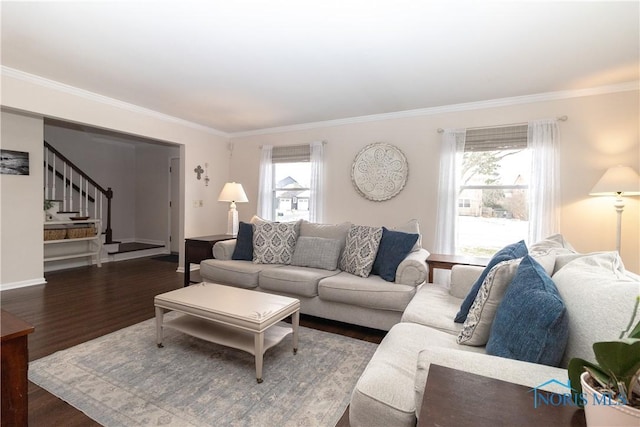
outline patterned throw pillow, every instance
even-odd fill
[[[346,241],[346,245],[340,260],[339,269],[361,277],[368,277],[372,268],[382,236],[382,228],[356,225],[352,225],[349,230]]]
[[[456,315],[454,322],[463,324],[467,317],[469,310],[475,299],[479,289],[490,270],[499,263],[506,260],[524,257],[529,253],[525,242],[522,240],[518,242],[504,247],[493,256],[479,277],[472,286],[470,291],[467,295],[461,306],[459,311]]]
[[[464,325],[457,338],[457,343],[466,345],[477,346],[482,346],[486,344],[489,338],[491,328],[499,305],[503,298],[506,291],[516,274],[517,270],[522,258],[518,258],[501,262],[492,268],[487,275],[480,288],[473,303],[466,319]]]
[[[290,264],[294,253],[298,230],[298,222],[279,223],[275,222],[262,222],[254,224],[253,241],[253,262],[263,264]]]

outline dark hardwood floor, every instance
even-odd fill
[[[153,297],[157,294],[182,287],[183,274],[175,272],[178,264],[145,258],[134,260],[103,264],[101,268],[93,266],[48,273],[46,275],[47,284],[0,292],[0,304],[2,308],[35,326],[35,332],[29,335],[29,361],[34,360],[154,317]],[[57,426],[99,426],[96,422],[63,401],[30,382],[29,387],[29,425],[38,427]],[[372,342],[379,343],[385,333],[381,331],[301,315],[301,325]],[[344,416],[339,425],[344,425]],[[192,277],[198,278],[197,272]]]

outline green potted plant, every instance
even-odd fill
[[[592,345],[597,364],[578,358],[571,359],[568,366],[568,373],[572,389],[573,400],[579,407],[584,407],[586,420],[588,426],[603,425],[625,425],[636,426],[640,425],[640,320],[631,330],[640,299],[637,296],[633,315],[626,330],[620,334],[619,340],[615,341],[597,342]]]

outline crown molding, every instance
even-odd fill
[[[233,132],[228,135],[232,138],[307,130],[314,129],[377,121],[425,116],[440,114],[509,106],[531,103],[567,99],[581,97],[640,90],[640,81],[632,81],[619,84],[574,90],[568,90],[536,94],[457,104],[387,113],[316,122],[312,122],[295,125],[261,129],[249,131]]]
[[[242,137],[299,131],[386,120],[416,117],[508,106],[581,97],[640,90],[640,81],[634,81],[613,85],[574,90],[568,90],[473,102],[425,108],[323,121],[237,132],[225,132],[212,128],[112,98],[28,73],[2,65],[0,70],[2,75],[14,78],[40,86],[87,99],[95,102],[141,114],[167,122],[177,124],[211,134],[227,138],[238,138]]]
[[[229,138],[230,134],[216,129],[195,123],[149,109],[92,92],[62,83],[15,69],[2,65],[1,70],[2,76],[10,77],[43,87],[65,93],[109,106],[148,116],[155,119],[184,126],[210,134]]]

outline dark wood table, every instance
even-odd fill
[[[455,255],[431,254],[427,257],[426,261],[429,267],[428,278],[428,283],[433,283],[433,269],[445,269],[450,270],[455,265],[468,265],[485,267],[489,263],[490,258],[463,256]]]
[[[28,335],[34,331],[34,326],[18,318],[5,310],[1,310],[0,326],[1,332],[0,351],[1,367],[1,426],[28,426],[28,381],[27,377],[28,363]]]
[[[586,426],[584,411],[572,406],[556,406],[541,404],[534,408],[534,393],[531,388],[438,365],[430,365],[429,372],[417,427],[432,426],[445,427],[449,426],[456,427],[472,426],[476,427],[513,426],[564,426],[581,427]]]
[[[192,283],[190,279],[190,263],[199,264],[202,260],[215,258],[213,256],[212,249],[214,244],[220,241],[235,239],[234,236],[227,234],[221,234],[217,235],[213,235],[189,238],[185,239],[185,250],[184,273],[184,286],[187,286]]]

